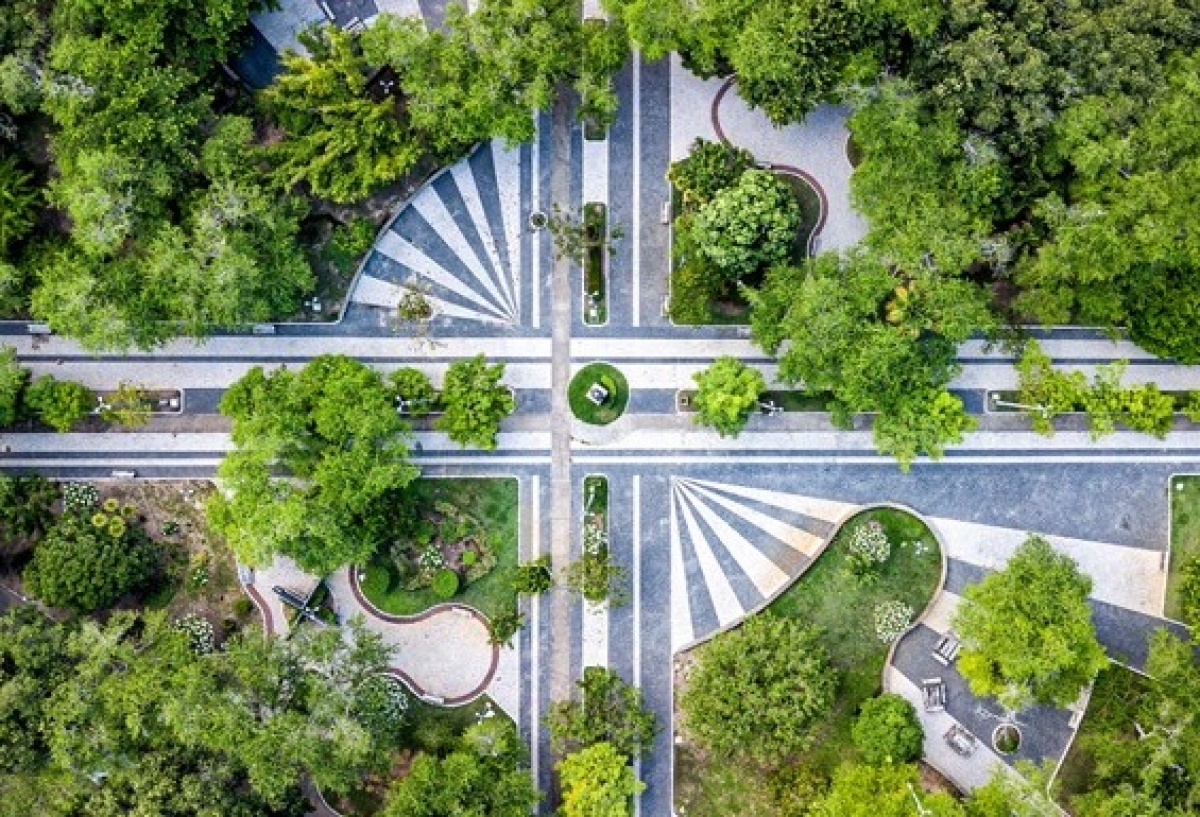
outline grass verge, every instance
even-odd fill
[[[596,362],[583,367],[572,379],[568,387],[568,402],[573,415],[583,422],[594,425],[606,425],[620,417],[627,405],[629,394],[628,384],[623,374],[615,367],[608,363]],[[593,384],[599,384],[608,390],[608,396],[600,405],[596,405],[586,395]]]
[[[601,325],[607,323],[607,283],[605,271],[604,256],[606,252],[605,239],[608,234],[607,221],[607,208],[603,203],[587,202],[583,209],[583,218],[586,241],[583,262],[583,295],[584,301],[583,322],[588,325]]]
[[[511,584],[517,563],[518,535],[517,525],[518,483],[514,478],[460,478],[456,479],[420,479],[414,485],[414,501],[421,507],[432,507],[437,500],[452,503],[479,522],[484,530],[495,536],[496,566],[484,576],[466,586],[451,601],[473,607],[489,617],[516,610],[516,594]],[[397,585],[395,569],[386,554],[376,554],[364,569],[365,575],[360,585],[363,593],[371,603],[384,612],[401,615],[414,615],[445,601],[428,588],[411,591]]]
[[[676,768],[676,806],[691,817],[723,817],[734,813],[748,817],[775,817],[780,807],[767,796],[765,783],[774,771],[797,766],[827,778],[840,764],[858,757],[851,736],[851,725],[861,703],[879,692],[888,648],[874,633],[873,614],[876,604],[886,600],[901,600],[919,614],[936,592],[941,573],[941,556],[936,540],[925,525],[909,514],[893,509],[873,509],[858,515],[846,523],[820,558],[787,590],[767,608],[773,614],[797,618],[820,626],[831,661],[841,674],[837,698],[809,750],[772,767],[760,766],[744,758],[711,757],[692,744],[678,748]],[[875,583],[865,586],[846,571],[846,542],[854,530],[872,518],[881,523],[893,548]]]
[[[1169,483],[1171,512],[1170,525],[1170,545],[1171,549],[1165,600],[1165,615],[1178,620],[1181,616],[1179,589],[1182,577],[1182,568],[1189,560],[1200,557],[1200,475],[1174,477]]]

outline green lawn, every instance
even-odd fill
[[[614,421],[621,416],[627,405],[629,394],[628,384],[623,374],[615,367],[608,363],[598,362],[583,367],[571,380],[568,387],[568,402],[573,415],[583,422],[594,425],[605,425]],[[607,399],[598,406],[587,398],[588,388],[597,383],[605,386],[610,393]]]
[[[1165,612],[1168,617],[1179,619],[1181,614],[1178,591],[1182,565],[1192,558],[1200,557],[1200,476],[1182,476],[1172,479],[1169,486],[1171,507],[1170,543],[1171,551],[1166,593]]]
[[[516,610],[516,596],[511,583],[517,563],[518,539],[518,482],[511,478],[462,478],[458,479],[419,479],[415,485],[416,501],[426,507],[439,500],[453,503],[480,522],[485,531],[495,535],[497,565],[493,570],[461,590],[451,601],[471,606],[490,617],[502,612]],[[379,609],[392,614],[413,615],[444,601],[429,588],[409,591],[397,586],[395,570],[385,557],[376,557],[367,565],[361,587],[364,594]]]
[[[879,692],[887,646],[878,640],[873,629],[874,605],[885,600],[902,600],[919,615],[936,590],[941,571],[941,556],[934,537],[918,519],[897,510],[880,509],[864,512],[847,523],[817,562],[767,609],[773,613],[798,618],[818,625],[824,633],[824,643],[841,676],[837,701],[817,735],[813,749],[781,765],[798,765],[827,776],[841,763],[856,757],[849,730],[860,703]],[[689,817],[723,817],[734,813],[748,817],[773,817],[779,810],[764,797],[765,783],[772,770],[741,759],[725,760],[703,757],[697,752],[679,752],[676,770],[677,805],[684,806]],[[864,587],[844,571],[845,553],[842,543],[854,527],[873,517],[883,525],[892,544],[892,553],[875,584]],[[910,544],[920,541],[925,543],[923,554]]]
[[[1142,676],[1116,664],[1112,664],[1097,676],[1087,711],[1074,741],[1064,760],[1057,779],[1060,805],[1068,807],[1073,796],[1085,793],[1096,788],[1094,779],[1095,759],[1089,749],[1093,743],[1136,738],[1134,723],[1137,705],[1149,688],[1149,681]]]

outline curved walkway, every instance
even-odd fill
[[[489,643],[488,623],[484,616],[468,606],[451,604],[438,605],[414,616],[391,615],[378,610],[362,594],[351,568],[342,568],[327,578],[339,619],[344,621],[360,615],[367,629],[379,634],[396,651],[389,672],[402,680],[418,695],[429,702],[450,705],[465,703],[483,694],[495,676],[500,659],[500,647]],[[315,586],[317,579],[301,570],[290,560],[279,556],[270,566],[255,572],[252,583],[245,585],[246,591],[262,611],[267,631],[273,634],[286,634],[288,627],[283,605],[271,588],[281,586],[303,597]]]

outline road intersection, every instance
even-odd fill
[[[481,352],[507,364],[506,381],[517,390],[518,412],[505,421],[496,452],[460,450],[437,432],[416,430],[413,457],[427,476],[514,475],[520,482],[522,559],[551,553],[558,567],[579,556],[582,480],[589,472],[608,475],[611,552],[630,572],[632,602],[595,618],[563,590],[526,602],[528,625],[505,660],[517,668],[511,713],[532,744],[539,784],[551,790],[550,746],[539,719],[550,701],[565,696],[587,661],[602,661],[642,688],[663,729],[640,770],[649,787],[637,802],[640,815],[671,815],[672,655],[759,608],[805,569],[840,521],[862,507],[894,502],[922,514],[947,545],[953,596],[967,579],[999,565],[1014,538],[1034,530],[1070,543],[1097,583],[1095,601],[1106,606],[1106,639],[1136,666],[1129,642],[1162,614],[1169,476],[1200,463],[1200,430],[1183,421],[1165,441],[1121,431],[1094,444],[1072,418],[1053,439],[1033,435],[1020,415],[984,414],[979,429],[937,463],[917,462],[909,475],[875,452],[865,417],[851,431],[834,428],[826,416],[794,413],[754,418],[738,440],[723,439],[676,412],[675,391],[694,387],[691,376],[721,354],[743,358],[774,379],[774,363],[749,342],[745,327],[677,327],[661,313],[666,293],[670,234],[662,219],[668,163],[711,119],[718,83],[690,82],[668,61],[634,62],[616,79],[622,111],[604,143],[586,144],[566,105],[541,119],[537,142],[514,148],[488,143],[423,188],[380,235],[338,324],[278,326],[274,335],[226,334],[198,343],[177,340],[151,352],[92,356],[60,337],[31,337],[23,324],[0,325],[0,332],[30,370],[109,389],[121,380],[185,390],[184,413],[126,434],[4,434],[0,467],[63,477],[106,477],[114,470],[136,470],[139,477],[209,477],[230,445],[227,422],[214,412],[220,393],[253,366],[299,365],[318,354],[343,352],[385,370],[413,365],[439,381],[449,362]],[[554,256],[548,234],[528,228],[528,216],[557,202],[571,209],[600,195],[625,233],[609,263],[609,322],[596,328],[582,323],[582,277],[577,266]],[[794,164],[820,180],[830,201],[822,247],[843,246],[862,233],[845,189],[848,169],[812,164],[845,160],[844,110],[821,109],[812,126],[826,140],[769,160]],[[1166,388],[1196,388],[1196,373],[1085,329],[1038,332],[1056,363],[1086,369],[1116,359],[1130,359],[1127,381],[1153,380]],[[571,422],[565,399],[567,381],[578,368],[600,358],[619,365],[633,389],[629,413],[600,433]],[[954,385],[979,410],[987,390],[1012,389],[1016,378],[1006,353],[973,341],[960,349],[963,371]],[[424,339],[396,334],[392,307],[405,284],[426,287],[437,313]],[[763,150],[786,150],[788,141],[742,110],[726,129],[729,135],[762,133]],[[903,654],[894,670],[908,678]]]

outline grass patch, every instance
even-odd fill
[[[421,507],[430,507],[437,501],[452,503],[479,522],[486,531],[495,535],[496,566],[484,576],[466,586],[452,601],[473,607],[490,618],[502,613],[516,611],[516,594],[511,584],[517,563],[518,535],[517,525],[518,482],[511,478],[463,478],[459,479],[420,479],[413,485],[414,501]],[[386,554],[376,554],[365,568],[361,589],[371,603],[385,612],[401,615],[414,615],[445,601],[430,588],[409,591],[399,586],[396,569]]]
[[[608,504],[608,481],[605,476],[593,474],[585,477],[584,482],[585,512],[607,516]]]
[[[824,644],[841,678],[835,705],[816,733],[813,747],[795,758],[781,759],[780,766],[798,766],[827,777],[842,763],[858,759],[851,735],[851,725],[861,703],[879,692],[888,646],[877,639],[873,625],[874,607],[884,600],[900,600],[920,614],[937,589],[941,573],[941,553],[930,530],[915,517],[895,509],[877,509],[864,512],[847,522],[820,558],[786,591],[767,608],[772,613],[811,622],[822,629]],[[691,817],[721,817],[733,813],[754,817],[771,817],[779,812],[778,804],[761,805],[766,780],[773,770],[742,758],[705,757],[696,751],[678,753],[684,760],[676,765],[677,805]],[[874,584],[865,587],[847,572],[845,542],[854,529],[872,518],[881,523],[892,545],[892,552]],[[913,547],[915,542],[924,542],[923,548]]]
[[[1150,689],[1150,680],[1115,663],[1097,675],[1087,710],[1078,732],[1064,760],[1057,779],[1059,804],[1069,808],[1072,797],[1097,789],[1094,777],[1097,762],[1090,748],[1098,743],[1138,739],[1134,724],[1138,706]]]
[[[605,271],[604,256],[606,251],[605,238],[608,234],[606,206],[602,203],[588,202],[583,207],[583,220],[585,240],[583,263],[583,292],[585,306],[583,316],[584,323],[590,325],[600,325],[607,322],[607,283]]]
[[[623,374],[615,367],[607,363],[592,363],[582,368],[572,379],[568,388],[568,402],[573,415],[583,422],[594,425],[606,425],[620,417],[627,405],[629,394],[628,384]],[[595,405],[586,394],[593,384],[599,383],[609,391],[608,397],[599,405]]]
[[[1165,601],[1165,613],[1169,618],[1178,619],[1182,616],[1179,589],[1182,576],[1181,569],[1189,560],[1200,557],[1200,475],[1174,477],[1169,483],[1171,512],[1170,525],[1170,544],[1171,550]]]

